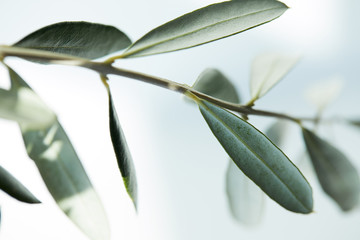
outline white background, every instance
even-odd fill
[[[139,188],[139,212],[136,214],[122,184],[108,134],[107,96],[104,88],[95,73],[71,67],[45,66],[9,58],[8,63],[27,81],[58,115],[104,203],[112,229],[112,239],[154,239],[158,240],[237,239],[344,239],[351,240],[360,238],[360,215],[358,210],[344,215],[330,198],[324,195],[310,167],[302,162],[301,166],[314,191],[315,212],[309,215],[294,214],[283,209],[271,200],[267,201],[263,220],[258,227],[247,228],[235,222],[228,211],[224,185],[227,156],[206,125],[196,107],[183,101],[182,96],[164,89],[119,77],[111,77],[111,85],[120,120],[136,165]],[[328,110],[327,114],[351,117],[359,116],[358,95],[359,17],[357,11],[360,5],[356,0],[333,0],[303,1],[288,0],[287,4],[291,7],[283,16],[273,22],[233,37],[192,49],[139,59],[118,61],[118,66],[140,71],[191,85],[206,67],[216,67],[236,83],[244,101],[249,99],[248,81],[251,62],[256,55],[267,51],[301,52],[304,56],[300,64],[277,86],[257,103],[257,108],[289,113],[298,116],[312,116],[315,110],[303,97],[305,89],[315,82],[338,76],[345,80],[344,90],[339,98]],[[215,1],[199,0],[167,1],[161,0],[135,0],[131,1],[111,0],[94,1],[90,0],[34,1],[0,0],[0,44],[12,44],[27,34],[46,25],[62,21],[87,21],[113,25],[125,32],[134,41],[151,29],[185,13]],[[40,240],[87,239],[59,210],[47,192],[32,161],[26,155],[17,125],[8,121],[0,120],[0,163],[26,185],[44,203],[36,206],[21,203],[0,192],[2,218],[0,240],[36,239]],[[329,136],[354,162],[360,168],[359,150],[360,132],[355,128],[337,127]],[[284,150],[294,162],[298,162],[303,149],[299,130],[295,126]],[[254,116],[250,121],[263,131],[273,120]],[[0,83],[3,88],[9,85],[6,71],[0,67]]]

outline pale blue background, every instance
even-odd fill
[[[306,239],[339,239],[354,240],[360,238],[360,215],[358,210],[344,215],[334,203],[323,194],[309,166],[301,165],[314,190],[315,213],[304,216],[286,211],[269,199],[266,203],[266,209],[262,223],[253,229],[236,224],[229,213],[225,196],[224,177],[227,161],[227,156],[207,127],[196,107],[184,102],[181,95],[157,87],[114,76],[111,82],[116,107],[136,165],[139,184],[139,213],[136,215],[123,187],[109,139],[107,121],[107,98],[105,90],[95,74],[86,70],[69,67],[43,66],[13,59],[7,62],[17,70],[50,106],[57,112],[103,201],[109,217],[113,239],[199,240],[238,239],[254,240],[261,239],[295,240]],[[281,17],[273,22],[239,35],[193,49],[134,60],[119,61],[118,66],[140,71],[191,85],[204,68],[216,66],[234,81],[245,101],[249,99],[248,81],[251,62],[256,55],[267,51],[301,52],[304,56],[299,65],[277,86],[256,104],[258,108],[283,112],[299,116],[312,116],[316,110],[304,99],[303,91],[314,82],[328,79],[335,75],[343,77],[345,81],[344,90],[336,102],[328,108],[327,115],[337,114],[348,117],[359,116],[358,102],[359,76],[359,2],[354,0],[304,0],[300,1],[288,0],[288,4],[291,8]],[[113,25],[126,32],[134,41],[153,28],[180,15],[213,2],[205,0],[166,1],[162,0],[135,0],[131,1],[111,0],[93,1],[89,0],[35,1],[0,0],[0,44],[11,44],[33,31],[46,25],[60,21],[81,20]],[[87,239],[66,218],[56,207],[43,185],[32,162],[26,156],[16,124],[0,119],[0,163],[21,180],[44,202],[40,205],[30,206],[13,200],[0,192],[0,202],[2,209],[1,240],[34,239],[42,240]],[[359,152],[360,132],[352,128],[339,127],[327,135],[343,149],[359,169],[360,165]],[[297,163],[303,150],[299,129],[294,127],[284,151]],[[253,116],[250,121],[261,129],[265,129],[273,120]],[[0,67],[0,84],[4,87],[8,86],[6,71]]]

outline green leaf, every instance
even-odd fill
[[[110,239],[110,233],[108,222],[102,204],[89,179],[78,157],[76,152],[64,130],[57,120],[50,127],[40,130],[36,130],[28,129],[27,126],[20,125],[20,127],[28,155],[35,163],[40,173],[42,178],[53,198],[64,213],[91,239]],[[19,86],[29,88],[22,78],[10,69],[14,74],[10,74],[12,85],[12,90],[15,91]]]
[[[250,86],[251,98],[252,98],[250,102],[252,103],[263,96],[281,80],[296,64],[299,60],[299,56],[295,55],[290,55],[276,54],[270,53],[272,54],[264,54],[259,56],[255,58],[252,65],[251,74]]]
[[[42,129],[48,127],[56,120],[56,116],[40,98],[32,90],[27,87],[22,86],[18,86],[16,90],[12,89],[8,90],[0,89],[0,117],[6,119],[15,121],[24,126],[26,125],[28,129]],[[11,78],[15,79],[19,77],[15,72],[9,69],[9,73]]]
[[[84,58],[95,59],[123,49],[127,47],[131,44],[131,40],[122,32],[116,28],[112,26],[86,22],[62,22],[53,24],[40,29],[28,35],[18,42],[13,46],[35,49],[48,51],[72,55]]]
[[[243,224],[250,225],[254,225],[260,222],[262,216],[264,199],[264,195],[260,188],[251,181],[239,168],[230,158],[229,161],[226,173],[226,192],[230,211],[235,220]],[[240,98],[234,86],[226,76],[225,76],[219,71],[215,69],[207,69],[202,72],[195,83],[192,88],[208,95],[227,101],[235,103],[240,103]]]
[[[232,161],[230,161],[228,167],[227,172],[226,183],[226,187],[230,209],[234,218],[241,223],[248,225],[253,225],[258,224],[261,220],[264,208],[264,198],[263,193],[258,186],[257,186],[246,177]],[[277,121],[266,131],[266,135],[278,146],[283,142],[284,130],[284,121]]]
[[[133,161],[129,150],[127,144],[124,133],[123,133],[112,98],[111,93],[108,87],[109,105],[109,122],[111,139],[113,144],[114,151],[116,156],[119,168],[127,191],[134,204],[135,208],[137,208],[137,182],[135,169]]]
[[[230,159],[226,173],[226,192],[230,211],[235,220],[246,225],[254,225],[260,222],[263,210],[264,195],[260,188],[252,182],[249,178],[244,175],[236,164]],[[202,72],[194,84],[192,88],[206,94],[223,100],[235,103],[240,103],[240,98],[234,86],[226,76],[225,76],[219,71],[215,69],[207,69]]]
[[[348,211],[356,207],[359,203],[360,185],[360,181],[358,173],[355,168],[345,155],[336,148],[307,129],[303,128],[303,137],[313,165],[320,183],[323,189],[340,207],[344,211]]]
[[[228,166],[226,174],[226,189],[227,197],[230,209],[233,217],[239,222],[248,225],[254,225],[259,223],[263,214],[264,206],[264,195],[260,188],[249,179],[245,174],[240,171],[238,166],[234,162],[230,160]]]
[[[235,103],[239,103],[240,99],[233,84],[229,81],[227,77],[222,74],[219,70],[215,69],[207,69],[202,72],[192,87],[193,89],[211,96],[217,98],[227,101]]]
[[[0,165],[0,189],[2,190],[14,198],[20,201],[27,203],[40,203],[40,202],[26,187],[13,176],[6,170],[2,167]]]
[[[225,150],[238,167],[251,179],[271,198],[285,208],[291,211],[301,213],[310,213],[313,207],[312,190],[310,186],[304,177],[294,164],[286,157],[283,152],[279,149],[264,135],[254,127],[245,121],[233,114],[225,110],[206,101],[197,99],[202,114],[214,134]]]
[[[188,48],[203,44],[233,35],[274,20],[285,12],[288,7],[283,3],[273,0],[240,0],[236,1],[227,1],[210,5],[184,15],[160,26],[146,34],[127,49],[121,57],[138,57],[174,51]]]

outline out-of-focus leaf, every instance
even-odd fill
[[[134,204],[135,208],[137,208],[137,182],[135,169],[134,165],[126,140],[124,133],[123,133],[111,95],[110,89],[107,85],[108,94],[109,98],[109,122],[111,139],[113,144],[114,151],[116,156],[119,168],[127,191]]]
[[[42,131],[27,131],[22,129],[24,141],[28,154],[34,161],[41,175],[43,180],[54,199],[65,214],[91,239],[110,239],[109,227],[103,207],[97,194],[93,188],[91,183],[69,139],[60,124],[57,121],[52,127]]]
[[[358,119],[354,119],[350,120],[346,120],[346,124],[347,123],[355,127],[360,128],[360,120]]]
[[[332,78],[327,81],[315,83],[311,85],[309,89],[307,89],[306,94],[306,99],[317,108],[318,111],[320,112],[327,106],[332,102],[339,96],[341,91],[343,87],[343,81],[342,79],[338,77],[333,77],[335,78]]]
[[[62,22],[53,24],[40,29],[28,35],[18,42],[13,46],[35,49],[67,54],[90,59],[98,58],[123,49],[127,47],[131,44],[131,40],[122,32],[116,28],[112,26],[86,22]]]
[[[301,213],[310,213],[313,207],[312,190],[310,186],[304,177],[298,169],[286,156],[283,152],[279,149],[264,135],[254,127],[247,122],[227,111],[204,100],[196,99],[202,114],[212,131],[231,158],[242,171],[251,179],[271,198],[285,208],[291,211]]]
[[[347,122],[352,125],[358,127],[360,127],[360,120],[348,120]]]
[[[259,223],[261,219],[263,213],[264,201],[264,194],[259,187],[246,176],[232,160],[230,160],[228,166],[226,174],[226,189],[229,206],[233,217],[238,221],[247,225],[254,225]]]
[[[3,118],[16,121],[29,129],[42,129],[50,126],[56,119],[55,115],[39,97],[39,96],[30,89],[26,87],[18,86],[15,91],[14,89],[8,90],[0,89],[0,117]],[[13,70],[9,69],[9,71],[11,78],[20,78]]]
[[[299,61],[299,56],[295,55],[291,55],[277,54],[273,53],[271,54],[264,54],[259,56],[254,59],[251,70],[250,88],[251,96],[251,101],[252,103],[263,96],[281,80],[295,65]]]
[[[217,98],[227,101],[235,103],[239,103],[240,99],[233,84],[229,80],[227,77],[222,74],[219,70],[215,69],[207,69],[202,72],[192,87],[193,89],[211,96]]]
[[[130,46],[122,56],[125,57],[138,57],[174,51],[192,47],[233,35],[263,24],[271,21],[282,15],[288,8],[285,4],[274,0],[239,0],[235,1],[227,1],[211,5],[191,12],[162,25],[146,34],[140,39]]]
[[[26,187],[13,176],[6,170],[2,167],[0,165],[0,189],[2,190],[14,198],[20,201],[27,203],[40,203],[40,202]]]
[[[108,222],[102,204],[89,179],[77,155],[77,154],[64,130],[57,120],[50,127],[40,130],[32,130],[20,124],[22,134],[28,155],[35,163],[41,175],[43,180],[52,196],[58,205],[71,220],[91,239],[97,240],[102,239],[110,239],[110,232]],[[16,91],[19,87],[24,87],[31,90],[21,77],[10,69],[8,70],[14,72],[10,75],[12,86],[12,91]]]
[[[265,133],[266,136],[278,147],[282,145],[284,141],[284,139],[288,125],[286,124],[288,123],[283,120],[278,120],[272,124],[267,130]]]
[[[303,128],[303,137],[313,165],[320,183],[324,191],[340,206],[343,211],[348,211],[357,206],[359,202],[360,186],[360,181],[358,173],[355,168],[345,155],[336,148],[307,129]]]

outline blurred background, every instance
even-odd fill
[[[256,226],[248,227],[236,222],[230,214],[225,193],[225,174],[228,161],[227,155],[208,128],[196,106],[185,102],[181,95],[158,87],[119,77],[111,77],[110,82],[116,107],[136,166],[139,189],[139,209],[137,215],[123,185],[110,140],[108,129],[107,94],[97,75],[87,70],[60,66],[46,66],[10,58],[6,62],[17,71],[58,115],[102,200],[108,215],[112,231],[112,239],[163,239],[182,240],[209,239],[241,239],[254,240],[267,238],[274,239],[343,239],[352,240],[360,238],[360,213],[358,209],[344,215],[334,201],[323,194],[310,165],[303,160],[304,147],[299,130],[295,125],[290,129],[283,150],[301,169],[313,187],[315,212],[309,215],[302,215],[288,212],[267,197],[262,221]],[[345,80],[340,97],[326,109],[325,116],[336,115],[351,118],[359,117],[359,86],[359,14],[360,2],[353,0],[301,0],[284,1],[290,8],[284,15],[272,22],[232,37],[194,48],[177,52],[136,59],[118,61],[115,65],[192,85],[203,70],[210,67],[218,69],[234,82],[244,102],[249,101],[249,83],[251,63],[254,57],[265,52],[301,53],[303,57],[301,61],[282,82],[256,103],[256,108],[287,113],[295,116],[314,117],[316,108],[304,98],[304,92],[314,83],[337,77]],[[112,25],[123,31],[134,41],[150,30],[176,17],[217,1],[205,0],[191,0],[175,1],[155,0],[149,1],[139,0],[127,1],[117,0],[37,1],[0,0],[0,44],[12,44],[31,32],[50,24],[63,21],[86,21]],[[2,214],[0,240],[14,240],[27,238],[40,240],[87,239],[65,216],[58,208],[48,193],[33,163],[26,155],[19,129],[15,123],[0,119],[0,164],[10,171],[32,191],[44,204],[29,205],[16,201],[0,191],[0,201]],[[343,126],[335,126],[324,136],[346,153],[356,167],[360,170],[359,148],[360,130]],[[261,130],[266,130],[275,119],[260,117],[251,117],[250,122]],[[9,82],[6,70],[0,67],[0,87],[9,87]]]

